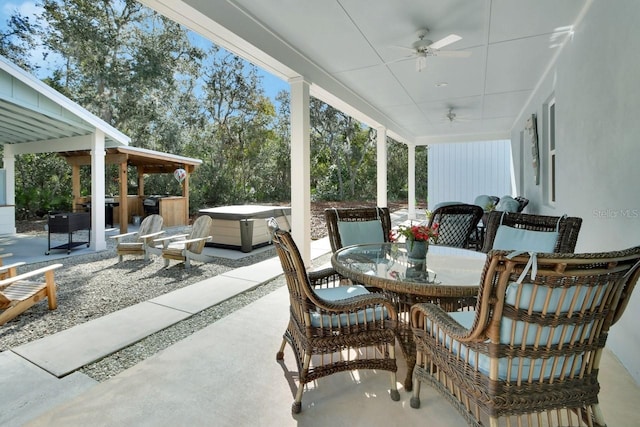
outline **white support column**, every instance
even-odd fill
[[[415,145],[411,144],[408,144],[408,218],[412,219],[416,219],[416,196],[415,173]]]
[[[3,168],[5,169],[6,173],[5,191],[6,197],[6,205],[15,205],[15,157],[13,148],[12,144],[5,144],[3,148]]]
[[[381,207],[385,207],[388,205],[387,194],[387,133],[385,127],[380,126],[376,128],[377,134],[377,205]]]
[[[0,207],[0,234],[16,234],[15,217],[16,210],[15,207],[15,159],[14,148],[12,144],[5,144],[3,152],[3,167],[5,170],[5,206]]]
[[[106,158],[104,133],[100,130],[96,129],[92,136],[91,151],[91,219],[92,223],[91,232],[91,248],[96,251],[106,249],[105,230],[105,156]]]
[[[308,268],[311,264],[310,246],[311,242],[310,172],[310,84],[302,78],[297,78],[289,81],[291,89],[290,117],[291,123],[291,181],[292,235],[299,249],[303,261]]]

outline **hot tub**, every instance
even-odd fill
[[[211,233],[212,239],[207,245],[212,246],[223,247],[242,250],[242,252],[249,252],[255,248],[269,244],[271,240],[265,219],[275,217],[281,229],[290,231],[291,207],[253,205],[232,205],[198,210],[200,215],[209,215],[212,219]]]

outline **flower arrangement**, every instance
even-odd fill
[[[399,226],[396,230],[392,230],[390,234],[390,241],[399,241],[402,236],[406,242],[413,244],[414,241],[421,241],[428,242],[432,240],[437,243],[438,231],[439,226],[438,223],[434,223],[431,227],[424,225]]]

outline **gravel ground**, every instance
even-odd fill
[[[264,252],[237,260],[218,258],[208,263],[194,262],[190,270],[185,270],[182,264],[172,262],[170,268],[165,268],[162,258],[153,257],[148,262],[128,256],[119,264],[114,241],[107,239],[107,250],[94,254],[73,256],[62,260],[64,267],[55,271],[57,287],[58,309],[49,312],[46,303],[38,303],[13,320],[0,327],[0,351],[4,351],[80,324],[239,267],[255,263],[276,256],[274,247]],[[83,367],[81,371],[98,381],[103,381],[111,377],[227,315],[284,285],[283,276],[201,312],[90,365]],[[312,207],[312,240],[326,236],[326,227],[324,221],[324,208],[332,206],[364,206],[373,204],[343,204],[330,202],[326,203],[314,203]],[[18,233],[36,234],[42,233],[42,225],[34,220],[24,224],[17,224]],[[28,271],[56,262],[52,261],[29,265],[18,272]],[[313,261],[312,266],[318,266],[329,261],[329,254]],[[389,204],[392,210],[402,206]],[[32,229],[20,228],[29,223]]]

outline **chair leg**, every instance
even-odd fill
[[[280,361],[284,359],[284,350],[286,343],[286,341],[283,337],[282,343],[278,352],[277,351],[276,360],[279,361]]]
[[[294,403],[292,405],[292,414],[297,414],[301,412],[301,402],[302,396],[304,389],[305,384],[300,381],[298,389],[296,394]],[[311,356],[310,354],[306,354],[304,358],[303,368],[301,373],[300,371],[300,378],[305,378],[310,366]]]
[[[28,309],[33,306],[33,301],[25,300],[26,301],[21,301],[14,305],[6,309],[0,313],[0,326],[11,320],[27,310]]]
[[[417,367],[414,367],[413,374],[413,381],[412,396],[410,400],[410,406],[416,409],[420,408],[420,395],[421,383],[420,379],[417,374]],[[416,365],[419,360],[422,364],[422,355],[419,351],[416,357]]]
[[[420,408],[420,389],[421,383],[419,379],[415,378],[414,377],[412,396],[410,400],[410,405],[411,407],[416,409]]]
[[[592,405],[592,409],[594,418],[596,423],[598,423],[595,425],[603,426],[607,425],[605,423],[603,414],[598,403]]]
[[[54,279],[54,271],[50,270],[45,273],[46,293],[47,294],[48,306],[51,311],[57,308],[57,304],[56,285]]]
[[[123,255],[119,255],[118,260],[118,262],[122,262],[123,260]]]
[[[397,387],[397,379],[396,372],[391,371],[390,374],[391,385],[390,392],[390,396],[393,401],[400,401],[400,396]],[[392,343],[388,344],[389,354],[390,357],[395,360],[395,339]]]

